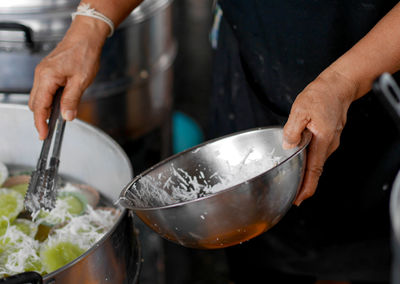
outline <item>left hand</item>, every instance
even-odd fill
[[[312,138],[308,148],[306,169],[302,185],[294,203],[295,205],[300,206],[301,202],[310,197],[315,193],[319,178],[322,173],[324,164],[327,159],[339,146],[341,133],[346,123],[347,111],[357,92],[357,85],[352,82],[339,73],[334,71],[326,70],[305,88],[298,96],[292,106],[288,120],[284,127],[283,133],[284,139],[283,148],[290,148],[294,147],[300,142],[302,132],[307,128],[312,134]]]

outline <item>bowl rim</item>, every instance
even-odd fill
[[[157,163],[136,176],[135,176],[133,180],[127,184],[121,192],[120,197],[123,197],[125,193],[132,185],[155,169],[177,158],[178,157],[197,150],[207,145],[238,135],[259,131],[278,129],[283,130],[283,126],[267,126],[265,127],[260,127],[252,128],[232,133],[208,140],[204,142],[173,155]],[[121,201],[121,206],[122,206],[130,210],[142,212],[143,211],[150,211],[167,209],[181,206],[217,196],[233,190],[244,183],[242,182],[219,191],[202,197],[157,207],[139,207],[133,206],[125,207]],[[306,128],[302,133],[302,137],[295,151],[276,165],[261,173],[247,180],[249,182],[285,163],[292,159],[305,149],[309,144],[313,134]]]

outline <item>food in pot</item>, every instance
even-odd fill
[[[33,216],[23,208],[24,196],[28,186],[30,175],[26,173],[20,173],[10,174],[6,166],[0,162],[0,278],[27,271],[36,271],[43,275],[56,270],[79,257],[95,244],[115,223],[121,211],[111,207],[97,207],[100,203],[100,194],[94,189],[87,185],[74,184],[70,182],[63,182],[59,185],[56,207],[51,211],[41,210]]]

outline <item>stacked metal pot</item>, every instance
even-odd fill
[[[172,104],[172,66],[176,53],[176,46],[172,26],[172,0],[145,0],[120,26],[104,46],[99,73],[94,82],[85,92],[79,111],[79,118],[101,128],[114,137],[138,137],[148,132],[165,121]],[[71,22],[71,14],[79,4],[78,0],[15,0],[11,1],[0,1],[0,102],[19,102],[26,103],[32,86],[35,66],[52,50],[63,37]]]

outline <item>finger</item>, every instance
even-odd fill
[[[309,146],[307,154],[307,160],[305,173],[303,183],[298,195],[295,200],[294,204],[298,206],[306,199],[310,197],[315,193],[318,183],[318,182],[323,170],[323,166],[327,158],[327,152],[329,151],[330,141],[326,139],[322,136],[317,136],[315,135],[312,140]]]
[[[60,105],[62,115],[65,120],[70,121],[76,118],[78,111],[77,111],[84,88],[82,83],[80,79],[77,79],[77,75],[76,77],[70,79],[67,83],[64,90],[61,100],[61,107]]]
[[[310,121],[310,119],[307,114],[307,113],[293,107],[292,110],[286,123],[283,129],[283,142],[282,146],[284,149],[288,149],[292,148],[296,146],[300,143],[301,139],[301,135],[304,130],[307,126]]]
[[[48,132],[48,126],[46,121],[49,117],[51,107],[54,95],[56,91],[59,87],[56,83],[51,83],[55,81],[49,80],[45,80],[47,81],[41,80],[38,84],[34,99],[33,100],[32,107],[34,115],[35,126],[39,134],[39,139],[43,141],[46,137]]]
[[[28,105],[31,111],[33,111],[34,107],[34,103],[37,92],[38,86],[41,79],[40,76],[41,76],[40,72],[41,73],[40,65],[38,65],[35,69],[34,79],[28,103]]]
[[[47,136],[48,132],[48,126],[46,120],[47,120],[49,116],[50,110],[49,108],[42,108],[34,111],[34,118],[35,126],[39,134],[39,138],[40,140],[44,140]]]
[[[35,83],[34,83],[30,93],[28,104],[28,106],[31,111],[33,111],[33,103],[36,90],[35,91],[36,87],[35,89]]]
[[[339,148],[340,144],[340,134],[337,135],[336,134],[328,149],[326,158],[327,158],[335,151]]]

